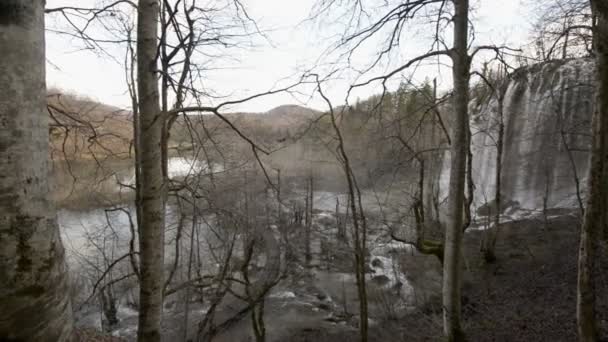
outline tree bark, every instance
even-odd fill
[[[306,267],[310,267],[312,259],[311,245],[312,223],[313,197],[313,179],[311,175],[307,181],[307,185],[306,200],[305,199],[306,207],[306,211],[305,234],[305,261]]]
[[[502,160],[504,144],[504,131],[505,131],[503,107],[504,103],[504,91],[498,99],[499,103],[499,122],[497,146],[495,181],[495,200],[494,223],[494,229],[486,257],[486,261],[494,260],[496,259],[495,250],[496,242],[500,227],[500,217],[502,210],[502,194],[501,190],[502,184],[501,185],[502,171]]]
[[[608,163],[606,158],[608,127],[608,3],[602,1],[590,0],[596,22],[594,26],[594,34],[597,76],[595,108],[592,123],[592,131],[593,139],[588,184],[589,193],[580,234],[578,269],[577,310],[577,325],[579,341],[584,342],[597,341],[598,337],[595,316],[595,256],[602,226],[606,219],[606,212],[608,208],[606,204],[607,180],[601,178],[607,172],[606,167]]]
[[[504,98],[509,84],[506,73],[504,76],[500,75],[501,78],[499,88],[494,90],[496,97],[498,108],[498,123],[496,149],[496,157],[495,161],[496,165],[495,176],[495,194],[493,218],[494,229],[488,229],[486,233],[486,238],[483,249],[484,259],[487,263],[492,263],[496,261],[496,256],[495,249],[500,228],[500,217],[502,210],[502,186],[501,182],[502,178],[502,160],[504,145],[504,133],[505,129],[504,118]]]
[[[160,341],[161,335],[161,326],[164,276],[163,271],[164,247],[164,203],[163,199],[164,185],[162,167],[161,142],[163,123],[163,117],[159,105],[159,98],[157,78],[157,37],[159,14],[159,5],[157,0],[140,0],[138,8],[138,38],[137,42],[138,68],[138,85],[141,144],[141,212],[142,216],[138,221],[142,223],[139,228],[140,258],[140,295],[138,337],[139,342]]]
[[[367,287],[365,275],[365,271],[367,248],[367,223],[361,200],[361,193],[351,166],[349,157],[346,151],[344,139],[338,125],[331,101],[327,98],[321,89],[319,82],[317,90],[328,105],[332,127],[336,135],[338,142],[337,149],[341,158],[341,165],[346,178],[348,189],[348,196],[347,217],[349,206],[353,227],[353,245],[355,261],[355,271],[357,290],[359,302],[359,324],[360,342],[368,342],[368,330],[369,326],[368,317],[368,308]]]
[[[47,117],[46,112],[44,9],[44,1],[28,0],[3,0],[0,4],[0,44],[2,51],[0,62],[0,140],[0,340],[19,341],[70,341],[72,330],[72,309],[69,297],[67,272],[64,260],[64,250],[59,233],[54,206],[50,203],[48,178],[49,166],[49,142]]]
[[[454,47],[452,51],[454,88],[454,111],[455,117],[452,129],[451,160],[448,208],[449,221],[446,229],[445,240],[443,279],[443,308],[444,334],[449,342],[465,340],[461,327],[461,279],[462,267],[461,263],[462,245],[464,197],[467,155],[468,107],[469,92],[468,87],[470,75],[470,58],[468,54],[468,22],[469,0],[455,0],[454,31]]]

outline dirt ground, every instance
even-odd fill
[[[528,220],[506,224],[500,231],[497,253],[499,258],[495,264],[487,265],[480,263],[479,244],[481,233],[467,234],[467,255],[472,265],[472,271],[467,274],[463,295],[466,304],[464,308],[465,328],[471,341],[576,341],[576,291],[579,218],[574,215],[556,215],[545,228],[541,220]],[[598,257],[597,306],[598,319],[601,336],[608,337],[608,283],[606,278],[608,266],[605,247]]]

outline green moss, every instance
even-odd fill
[[[443,264],[444,252],[443,244],[439,242],[427,240],[425,240],[420,243],[419,244],[418,248],[421,253],[429,255],[433,255],[437,257],[442,264]]]

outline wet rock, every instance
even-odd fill
[[[325,293],[322,292],[320,292],[316,294],[316,298],[319,300],[323,301],[329,298],[328,297]]]
[[[372,267],[377,268],[383,268],[384,266],[382,262],[379,258],[374,258],[371,263]]]
[[[339,313],[331,313],[327,316],[324,319],[324,321],[335,323],[339,323],[341,324],[345,323],[357,317],[353,315],[341,312]]]
[[[397,280],[395,284],[392,287],[392,289],[396,290],[400,290],[403,286],[403,283],[401,281]]]
[[[324,215],[316,217],[317,224],[325,228],[326,227],[331,227],[333,224],[334,226],[336,221],[332,214],[326,214],[328,215]]]
[[[278,292],[270,295],[269,297],[271,298],[282,299],[291,299],[296,298],[296,296],[294,292],[288,291],[281,291],[283,292]]]
[[[372,282],[377,285],[382,286],[383,286],[389,283],[390,282],[390,278],[389,278],[385,275],[379,275],[371,278]]]
[[[495,209],[496,201],[492,199],[492,201],[485,203],[478,208],[476,212],[478,216],[491,216],[495,215]],[[500,214],[511,213],[519,209],[521,204],[517,201],[511,200],[502,200]]]
[[[321,303],[317,303],[316,307],[321,310],[328,311],[329,311],[333,308],[332,307],[329,303],[325,302],[319,302]]]

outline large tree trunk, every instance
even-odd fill
[[[468,37],[468,22],[469,0],[455,0],[454,33],[454,48],[452,53],[454,88],[454,122],[452,128],[451,161],[448,209],[449,220],[445,236],[445,243],[443,277],[443,304],[444,334],[449,342],[464,340],[460,322],[461,318],[461,265],[464,197],[467,153],[468,109],[470,66],[470,60],[467,47]]]
[[[601,176],[607,173],[608,160],[606,160],[608,128],[608,2],[591,0],[593,11],[597,21],[594,27],[594,38],[597,63],[597,81],[595,109],[592,122],[593,139],[588,184],[589,193],[582,226],[580,232],[580,238],[578,268],[577,315],[577,324],[579,341],[584,342],[597,341],[597,333],[595,317],[595,254],[602,224],[606,219],[606,212],[608,208],[606,204],[607,180]]]
[[[140,0],[138,8],[138,39],[137,44],[138,66],[138,85],[141,141],[140,149],[141,155],[141,212],[142,216],[138,221],[142,224],[139,228],[140,258],[140,295],[138,337],[139,342],[149,342],[160,341],[163,293],[164,221],[164,203],[163,199],[164,187],[162,168],[161,147],[161,140],[163,124],[163,119],[159,104],[159,97],[157,79],[157,30],[159,15],[159,6],[157,0]]]
[[[44,17],[44,1],[30,0],[1,0],[0,5],[0,44],[2,51],[0,62],[0,183],[0,341],[69,341],[72,330],[72,313],[68,290],[68,281],[64,259],[64,251],[60,237],[54,208],[49,200],[48,167],[48,156],[49,142],[47,117],[46,112]]]

